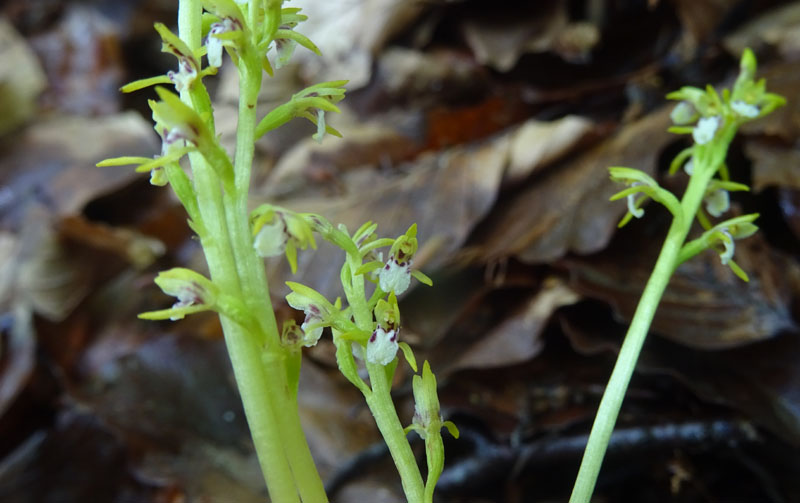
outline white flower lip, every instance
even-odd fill
[[[694,170],[693,159],[689,159],[689,161],[684,164],[683,169],[686,174],[690,176],[693,174]]]
[[[699,145],[704,145],[711,141],[714,137],[721,123],[721,118],[717,115],[712,117],[704,117],[699,120],[692,132],[693,140]]]
[[[636,218],[641,218],[644,214],[644,210],[641,208],[635,208],[635,195],[631,194],[627,196],[627,201],[628,211]]]
[[[179,64],[178,72],[170,71],[166,74],[170,80],[175,85],[175,89],[180,92],[189,87],[193,83],[197,76],[197,71],[187,58],[181,58]]]
[[[394,256],[390,256],[384,267],[378,272],[379,280],[379,287],[385,292],[393,292],[396,294],[402,294],[410,285],[411,274],[410,270],[412,261],[410,260],[401,265],[394,258]]]
[[[696,115],[693,107],[689,102],[682,101],[674,107],[670,115],[672,122],[677,125],[684,125],[689,124]]]
[[[371,336],[367,343],[366,360],[371,363],[376,363],[384,366],[390,364],[395,357],[399,347],[397,333],[396,329],[387,331],[378,326]]]
[[[303,343],[304,346],[309,347],[316,345],[321,337],[324,327],[320,325],[310,328],[311,326],[324,322],[322,310],[309,299],[292,291],[286,298],[288,304],[294,309],[304,311],[306,316],[300,328],[304,332]]]
[[[236,25],[233,20],[227,18],[212,24],[206,39],[207,55],[209,66],[217,68],[221,67],[222,63],[223,42],[224,41],[214,35],[228,32],[236,30]]]
[[[744,101],[740,100],[735,101],[731,102],[731,109],[739,115],[743,117],[749,118],[753,118],[757,117],[760,113],[759,108],[755,105],[749,104]]]
[[[707,196],[705,200],[706,204],[706,209],[711,216],[718,217],[725,213],[730,207],[730,200],[728,191],[722,189],[718,189]]]
[[[289,237],[285,222],[279,216],[275,215],[272,222],[263,226],[258,232],[254,240],[253,245],[258,255],[262,258],[280,256],[285,250]]]
[[[733,237],[727,229],[723,229],[721,232],[729,239],[722,241],[724,248],[724,252],[720,254],[721,263],[726,266],[732,258],[734,254],[735,245]]]

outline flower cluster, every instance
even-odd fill
[[[681,251],[681,262],[705,249],[714,249],[719,252],[722,263],[729,266],[742,279],[747,280],[747,276],[732,259],[734,251],[734,240],[749,237],[757,228],[752,222],[757,218],[756,214],[734,218],[715,226],[707,217],[719,218],[730,209],[730,192],[750,190],[748,186],[730,181],[724,161],[724,153],[738,126],[743,123],[763,116],[786,102],[781,96],[766,92],[764,80],[755,81],[756,62],[752,51],[746,50],[742,57],[739,76],[731,90],[724,89],[720,95],[711,85],[704,89],[685,87],[667,96],[680,101],[670,113],[674,125],[669,131],[684,134],[691,134],[694,144],[680,152],[671,163],[670,174],[674,174],[682,166],[687,175],[704,179],[703,199],[705,211],[700,207],[695,215],[685,215],[681,202],[649,176],[639,171],[620,167],[609,168],[612,180],[624,183],[629,187],[612,196],[612,200],[627,198],[628,210],[619,225],[624,225],[633,218],[642,218],[644,211],[641,206],[647,199],[653,199],[667,207],[676,219],[697,219],[706,231],[701,238],[686,244]]]
[[[251,225],[254,238],[253,245],[258,255],[263,258],[278,256],[285,253],[293,273],[297,271],[297,250],[309,247],[316,249],[316,244],[311,227],[305,216],[274,205],[264,204],[255,209],[251,214]]]

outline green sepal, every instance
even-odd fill
[[[685,149],[680,152],[676,156],[672,161],[669,168],[669,174],[674,175],[684,164],[687,159],[690,158],[694,150],[693,146]]]
[[[355,272],[354,275],[357,276],[369,273],[370,272],[381,268],[385,265],[381,262],[377,261],[371,261],[361,265]]]
[[[202,0],[201,3],[206,10],[212,13],[220,19],[227,18],[236,19],[243,29],[247,27],[246,19],[236,2],[232,0]]]
[[[745,271],[741,269],[741,268],[734,260],[730,259],[727,264],[735,275],[745,282],[749,282],[749,278]]]
[[[293,30],[278,29],[275,36],[276,39],[290,39],[296,42],[321,57],[321,53],[318,47],[306,36]]]
[[[427,286],[433,286],[433,282],[431,278],[417,269],[411,271],[411,275],[415,278],[421,283]]]
[[[177,162],[182,157],[188,153],[196,150],[196,147],[176,147],[171,149],[166,155],[152,159],[148,159],[148,161],[136,167],[135,171],[140,173],[144,172],[148,172],[156,168]]]
[[[452,436],[456,439],[458,439],[460,435],[460,433],[457,427],[453,422],[448,420],[443,422],[443,426],[447,429],[451,436]]]
[[[170,84],[171,82],[167,75],[161,75],[157,76],[136,80],[129,83],[121,87],[120,91],[124,93],[130,93],[149,87],[160,84]]]
[[[310,300],[313,303],[323,306],[327,312],[334,312],[335,310],[333,305],[321,294],[315,290],[305,285],[295,282],[287,281],[285,284],[294,292],[300,296]]]
[[[188,45],[170,30],[167,26],[158,22],[153,25],[162,39],[162,52],[170,53],[174,55],[179,59],[184,58],[188,60],[195,70],[199,72],[200,66],[193,52]]]
[[[150,105],[155,115],[169,128],[180,128],[190,135],[198,150],[220,178],[227,191],[234,192],[234,176],[233,167],[227,153],[220,147],[218,142],[198,113],[186,104],[175,94],[161,87],[156,87],[156,91],[162,101],[157,102],[151,101]]]
[[[668,133],[681,134],[691,134],[693,130],[693,127],[683,126],[672,126],[667,129]]]
[[[165,294],[176,298],[180,301],[171,308],[157,311],[153,311],[140,314],[140,318],[153,320],[170,319],[175,320],[182,319],[185,315],[216,308],[219,297],[219,290],[213,282],[202,275],[189,269],[179,267],[160,272],[154,281]],[[188,299],[192,302],[185,305],[179,305]]]
[[[148,163],[154,159],[149,157],[129,156],[123,156],[121,157],[111,158],[101,161],[96,164],[97,167],[107,167],[118,166],[137,165]]]
[[[362,256],[366,254],[375,249],[379,248],[393,245],[395,240],[390,238],[380,238],[368,242],[362,245],[359,250]]]
[[[316,214],[307,213],[302,215],[312,229],[320,235],[325,240],[344,250],[350,256],[355,257],[359,257],[359,252],[354,241],[345,230],[335,228],[327,219],[320,215]]]
[[[209,307],[201,305],[197,305],[195,306],[190,306],[165,309],[140,313],[136,316],[140,319],[152,321],[156,321],[171,320],[175,321],[183,318],[187,315],[210,310]]]
[[[334,333],[334,343],[336,347],[336,359],[338,368],[343,375],[366,396],[370,396],[372,392],[369,387],[358,374],[358,369],[352,351],[352,342],[337,336],[336,330]]]
[[[409,365],[416,374],[418,370],[416,359],[412,349],[406,342],[402,341],[398,344],[404,356]]]
[[[676,263],[676,267],[704,251],[713,247],[727,238],[722,235],[721,231],[726,230],[731,236],[733,240],[740,239],[744,239],[753,235],[759,228],[753,223],[759,216],[759,214],[753,213],[729,219],[714,226],[705,231],[701,236],[684,244],[679,253]],[[743,277],[737,272],[738,265],[730,267],[739,278]],[[746,275],[739,267],[739,271],[746,277]],[[728,260],[729,265],[732,260]]]
[[[628,184],[636,183],[637,185],[626,189],[612,196],[610,200],[617,200],[638,192],[642,192],[649,197],[665,206],[676,218],[683,218],[683,214],[681,205],[677,198],[670,192],[660,187],[658,183],[651,177],[642,171],[623,167],[611,167],[609,170],[610,176],[613,181]],[[626,216],[620,223],[619,227],[625,225],[631,218]],[[637,201],[638,205],[643,201]]]

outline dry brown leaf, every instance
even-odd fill
[[[556,120],[547,122],[534,120],[527,121],[511,133],[510,158],[509,165],[504,176],[504,184],[516,184],[537,170],[559,159],[569,152],[593,130],[593,123],[588,119],[578,116],[570,115]]]
[[[302,65],[306,75],[314,75],[317,81],[349,79],[348,88],[352,90],[362,88],[371,78],[373,58],[380,52],[386,42],[412,23],[427,6],[424,2],[411,2],[404,0],[351,0],[345,4],[323,0],[296,0],[292,5],[303,9],[302,13],[310,18],[298,27],[298,31],[309,37],[318,46],[324,48],[321,58],[308,51],[298,50],[294,60]]]
[[[750,275],[750,282],[746,283],[737,278],[728,267],[722,265],[716,253],[707,251],[680,266],[676,271],[660,303],[651,329],[669,339],[693,348],[721,349],[739,346],[774,337],[784,331],[797,328],[790,313],[792,296],[796,294],[800,268],[787,257],[768,248],[759,234],[737,243],[735,260]],[[584,295],[605,301],[612,305],[618,316],[627,322],[631,319],[663,238],[639,231],[632,236],[628,236],[627,245],[620,243],[600,254],[584,259],[570,259],[565,262],[572,275],[574,289]]]
[[[461,24],[463,35],[478,62],[505,73],[512,69],[523,54],[553,51],[569,62],[584,62],[590,52],[599,41],[600,35],[598,27],[590,22],[570,23],[566,1],[542,3],[530,3],[520,12],[519,8],[512,11],[500,10],[488,16],[484,10],[478,18],[466,18]]]
[[[789,61],[800,61],[800,4],[794,2],[770,10],[740,28],[735,32],[725,37],[722,42],[726,50],[734,57],[738,58],[747,47],[759,53],[768,48],[775,48],[783,59]]]
[[[556,165],[532,180],[528,186],[500,205],[483,227],[484,231],[475,241],[478,254],[486,261],[515,256],[523,261],[533,263],[549,262],[571,251],[578,253],[592,253],[605,247],[616,229],[616,223],[625,211],[624,203],[611,203],[607,199],[621,188],[608,177],[608,166],[626,166],[643,170],[650,175],[654,174],[660,150],[676,137],[665,131],[670,126],[669,115],[670,107],[665,107],[632,124],[624,126],[616,135],[581,155],[576,160]]]
[[[7,188],[8,193],[0,199],[0,209],[7,210],[4,216],[12,225],[19,220],[24,203],[29,197],[41,201],[57,216],[73,215],[81,211],[89,201],[118,189],[144,176],[135,172],[130,166],[124,167],[98,168],[95,164],[105,158],[123,155],[152,155],[158,148],[152,126],[135,112],[127,112],[119,115],[93,118],[73,117],[61,117],[34,124],[17,137],[11,138],[3,144],[0,159],[0,178]]]
[[[770,186],[796,189],[800,189],[800,149],[788,147],[757,139],[749,139],[745,145],[745,154],[753,161],[752,178],[752,187],[757,193]]]
[[[698,45],[707,42],[729,11],[736,6],[738,0],[675,0],[677,13],[685,32],[684,45],[693,52]]]
[[[4,134],[30,119],[37,110],[36,98],[45,88],[47,83],[43,70],[32,50],[6,19],[0,17],[0,134]]]
[[[520,310],[510,316],[461,354],[447,371],[452,372],[458,369],[473,368],[489,368],[510,366],[524,362],[536,356],[544,348],[544,343],[540,337],[543,329],[554,311],[560,307],[574,303],[579,299],[578,295],[559,279],[549,278],[544,283],[541,290],[530,298]]]

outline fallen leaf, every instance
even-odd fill
[[[625,126],[614,136],[580,155],[577,159],[555,164],[531,179],[527,185],[508,199],[502,201],[482,225],[479,234],[472,241],[483,261],[514,256],[527,263],[540,263],[552,261],[570,251],[582,254],[598,251],[607,245],[616,228],[616,224],[625,210],[624,204],[608,202],[608,198],[621,188],[609,179],[608,166],[626,166],[642,170],[650,175],[654,174],[660,150],[675,138],[665,131],[669,126],[669,107],[664,107],[636,122]]]
[[[579,299],[578,295],[563,283],[555,278],[546,279],[540,291],[531,297],[520,310],[505,319],[498,325],[457,357],[448,372],[464,368],[486,368],[510,366],[524,362],[539,354],[544,345],[541,335],[553,312],[560,307],[574,303]]]
[[[693,348],[720,349],[750,344],[796,328],[791,313],[791,299],[800,284],[800,268],[786,256],[767,247],[763,238],[757,234],[736,244],[736,261],[750,276],[750,282],[745,283],[736,277],[728,267],[722,265],[716,253],[707,251],[681,265],[674,274],[661,300],[652,325],[652,330],[669,339]],[[568,258],[565,263],[572,276],[571,286],[585,296],[605,301],[612,305],[617,315],[627,323],[632,317],[664,237],[645,236],[646,230],[633,230],[606,251],[585,259]]]

